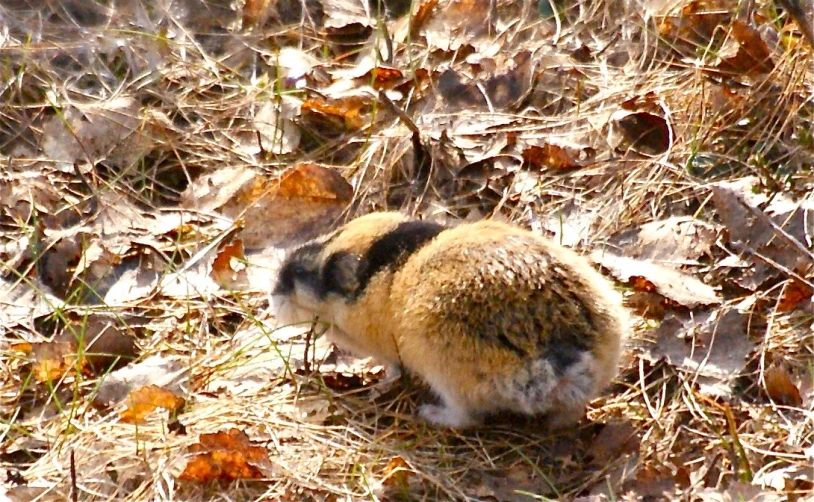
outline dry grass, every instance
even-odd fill
[[[184,298],[152,293],[122,306],[105,306],[93,295],[119,267],[97,275],[72,274],[90,242],[126,248],[155,229],[152,218],[173,213],[190,182],[227,166],[245,166],[274,175],[298,160],[334,165],[355,187],[354,213],[394,205],[425,214],[472,217],[494,214],[549,230],[585,223],[578,245],[593,248],[617,231],[675,215],[688,215],[712,222],[719,218],[710,200],[712,182],[757,175],[768,192],[787,192],[804,198],[814,190],[811,48],[777,44],[770,73],[728,76],[716,68],[720,39],[667,41],[652,14],[633,0],[565,2],[574,7],[554,20],[539,18],[535,3],[502,2],[497,33],[478,38],[478,49],[436,50],[439,39],[402,39],[392,23],[389,36],[365,32],[382,48],[389,37],[399,52],[389,66],[403,70],[447,68],[464,75],[476,65],[464,62],[495,43],[501,50],[477,64],[502,68],[522,49],[534,53],[535,77],[519,107],[477,107],[445,97],[435,74],[429,87],[403,85],[401,106],[420,130],[433,167],[426,187],[419,183],[408,124],[368,96],[361,98],[367,111],[361,126],[296,116],[302,135],[290,152],[273,142],[259,151],[253,117],[262,103],[332,94],[322,76],[308,81],[318,92],[283,87],[276,47],[297,47],[320,60],[323,71],[340,81],[356,54],[338,54],[341,40],[357,53],[372,46],[352,43],[354,26],[331,30],[319,28],[322,11],[309,1],[307,15],[293,8],[300,2],[279,1],[262,27],[240,30],[241,13],[224,2],[128,2],[52,2],[45,7],[17,0],[1,4],[0,150],[8,160],[0,179],[0,255],[4,275],[0,336],[0,464],[8,473],[2,489],[18,500],[166,500],[533,500],[560,499],[803,500],[814,487],[814,410],[814,339],[811,307],[784,312],[778,306],[788,274],[753,293],[734,286],[716,262],[727,256],[725,240],[691,271],[718,287],[729,302],[754,296],[748,335],[757,347],[729,397],[712,397],[700,391],[697,376],[631,348],[616,384],[592,405],[581,427],[555,436],[538,429],[533,421],[501,416],[482,429],[460,432],[431,429],[413,417],[417,403],[431,398],[419,382],[405,380],[375,400],[348,372],[376,381],[368,370],[319,348],[320,371],[304,371],[305,335],[270,329],[265,290],[201,291]],[[96,310],[148,319],[137,340],[139,361],[154,356],[179,362],[188,374],[181,392],[187,403],[175,420],[159,413],[138,426],[121,422],[118,407],[94,406],[92,399],[109,373],[69,373],[47,384],[31,377],[31,361],[11,345],[41,339],[76,317]],[[237,428],[268,450],[272,473],[263,480],[201,483],[178,480],[188,449],[202,434]],[[623,101],[652,93],[665,112],[674,136],[668,152],[649,157],[614,149],[608,142],[607,122]],[[594,154],[578,169],[563,173],[517,164],[490,163],[494,193],[482,188],[484,179],[458,172],[503,140],[507,159],[520,156],[512,142],[573,144]],[[153,262],[133,262],[140,269],[176,270],[223,231],[208,209],[176,228],[150,239]],[[806,395],[801,406],[778,405],[766,396],[764,374],[771,363],[783,362]],[[645,341],[662,319],[637,315],[634,338]],[[583,43],[591,52],[586,63],[571,57]],[[768,2],[757,2],[760,13],[776,15]],[[28,284],[25,294],[12,293],[14,283]],[[129,253],[114,265],[131,264]]]

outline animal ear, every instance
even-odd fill
[[[339,252],[334,254],[327,260],[323,269],[323,286],[326,292],[336,293],[342,296],[354,296],[358,291],[360,284],[359,278],[360,268],[360,261],[359,257],[346,253]]]

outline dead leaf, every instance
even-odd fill
[[[549,213],[541,222],[542,228],[553,234],[552,241],[567,247],[577,247],[591,241],[595,233],[597,222],[602,220],[606,215],[601,214],[600,210],[587,202],[580,201],[580,203],[570,202],[557,210]]]
[[[311,163],[301,163],[286,170],[278,177],[267,177],[253,170],[240,168],[218,170],[210,176],[200,178],[193,183],[182,196],[182,204],[186,207],[219,212],[234,220],[240,219],[245,223],[239,235],[246,249],[254,249],[283,244],[287,245],[292,240],[314,237],[323,231],[346,209],[353,195],[352,187],[335,169]]]
[[[130,166],[149,149],[149,136],[133,134],[141,124],[140,113],[140,102],[131,96],[118,95],[110,99],[88,103],[72,102],[64,105],[62,113],[52,117],[43,123],[42,149],[49,158],[71,165],[78,161],[94,163],[102,159],[118,166]]]
[[[474,473],[474,483],[462,483],[462,485],[475,485],[467,490],[467,495],[476,500],[495,500],[503,502],[526,502],[532,500],[530,494],[541,496],[551,496],[556,494],[551,479],[542,475],[526,463],[518,463],[503,469]]]
[[[638,469],[635,475],[635,479],[627,481],[623,485],[623,490],[628,497],[633,496],[634,500],[663,499],[671,499],[675,496],[676,484],[673,474],[666,469],[657,469],[652,466],[645,466],[642,468]]]
[[[728,233],[728,242],[735,250],[740,251],[753,266],[743,271],[736,281],[738,285],[754,291],[769,279],[776,276],[780,272],[760,258],[758,254],[790,270],[802,273],[814,263],[814,258],[807,243],[814,232],[814,199],[794,201],[788,193],[775,193],[771,198],[760,189],[761,185],[757,177],[747,177],[735,181],[718,183],[712,187],[712,201]]]
[[[132,315],[108,315],[100,313],[84,313],[71,311],[68,315],[68,324],[54,337],[55,341],[70,343],[76,352],[81,353],[85,362],[95,374],[101,374],[129,363],[138,356],[139,350],[135,342],[136,335],[142,328],[147,319]]]
[[[642,96],[636,96],[622,103],[619,109],[611,115],[609,123],[608,138],[609,143],[616,149],[622,151],[632,151],[643,156],[652,157],[661,155],[670,150],[674,140],[672,128],[669,123],[667,113],[659,98],[652,91]]]
[[[606,424],[595,438],[588,449],[587,454],[591,460],[591,464],[602,466],[607,465],[620,456],[638,451],[640,444],[640,439],[633,425],[629,422],[611,422]]]
[[[699,382],[703,393],[713,395],[725,395],[731,391],[730,384],[741,373],[747,362],[746,358],[755,346],[747,334],[747,315],[734,307],[727,307],[711,312],[703,312],[686,315],[669,314],[654,333],[655,345],[649,350],[649,357],[655,361],[664,358],[668,364],[697,376],[709,378]]]
[[[382,471],[381,476],[381,483],[383,488],[392,493],[406,493],[409,487],[410,479],[416,474],[403,457],[397,456],[390,459]]]
[[[714,35],[721,25],[725,26],[732,20],[732,14],[730,8],[708,5],[708,2],[693,0],[684,5],[679,16],[664,17],[659,26],[659,35],[666,40],[670,47],[682,56],[689,58],[696,58],[698,47],[710,47]]]
[[[293,239],[308,238],[319,234],[345,210],[350,202],[353,194],[352,187],[335,169],[311,163],[301,163],[287,170],[276,180],[256,182],[251,190],[238,194],[236,207],[249,207],[244,216],[246,225],[240,235],[247,247],[260,247],[264,244],[287,242]],[[269,215],[274,215],[274,224],[270,225],[268,221]]]
[[[385,89],[390,89],[402,82],[404,76],[401,70],[385,66],[377,65],[372,68],[369,72],[361,77],[362,83],[370,83],[374,89],[378,90]]]
[[[175,393],[183,393],[183,386],[188,378],[188,369],[178,360],[156,355],[112,372],[105,378],[94,396],[94,405],[105,407],[124,401],[131,391],[141,387],[158,386]]]
[[[547,143],[540,146],[531,146],[522,151],[522,156],[524,163],[528,168],[535,169],[549,169],[553,171],[566,171],[579,168],[580,165],[567,149],[559,146]]]
[[[612,236],[609,240],[610,244],[622,250],[624,255],[632,258],[656,261],[672,268],[677,268],[681,265],[689,262],[693,262],[703,255],[708,255],[712,247],[715,243],[721,230],[720,226],[707,223],[688,216],[678,216],[648,223],[636,228],[627,229]]]
[[[430,46],[445,51],[454,51],[460,49],[464,44],[471,43],[478,37],[486,33],[493,23],[492,15],[492,3],[488,0],[453,0],[443,3],[439,3],[437,9],[433,10],[425,23],[422,32]]]
[[[650,261],[617,256],[608,252],[594,251],[591,256],[594,261],[610,271],[615,278],[624,282],[629,282],[639,289],[645,291],[656,291],[662,296],[680,305],[690,308],[701,306],[717,304],[721,301],[714,289],[694,277],[679,271],[671,269]]]
[[[301,138],[301,130],[293,119],[300,114],[300,102],[293,98],[286,97],[272,102],[265,103],[259,107],[252,120],[253,129],[246,132],[242,138],[242,150],[250,155],[256,155],[262,152],[266,152],[275,155],[283,155],[291,153],[299,146]]]
[[[244,30],[255,27],[260,27],[270,15],[270,9],[274,3],[277,3],[270,0],[245,0],[242,11],[242,26]]]
[[[489,60],[488,71],[481,71],[476,77],[466,76],[461,72],[448,69],[438,76],[435,88],[443,100],[443,112],[448,113],[465,110],[472,112],[471,108],[480,108],[491,112],[513,110],[531,91],[532,78],[536,67],[536,62],[529,51],[522,51],[511,58],[503,55],[496,55],[495,58],[484,58],[480,63],[484,66],[487,59]]]
[[[62,341],[60,342],[24,342],[12,344],[11,349],[31,355],[34,361],[31,372],[37,382],[55,382],[66,376],[81,372],[85,365],[84,359],[77,356],[74,343]]]
[[[416,8],[410,20],[411,24],[409,30],[411,37],[416,37],[434,15],[434,9],[439,5],[439,0],[421,0]]]
[[[350,2],[338,0],[324,0],[321,2],[325,17],[323,24],[324,27],[333,31],[340,31],[353,25],[359,25],[365,27],[370,27],[375,24],[375,20],[369,15],[367,10],[362,2]]]
[[[780,493],[768,492],[761,487],[754,484],[738,481],[732,481],[725,489],[707,488],[696,493],[701,500],[712,502],[779,502],[786,499]]]
[[[786,283],[782,291],[780,299],[777,308],[778,312],[791,312],[797,310],[801,304],[810,302],[814,293],[814,288],[799,279],[792,277]]]
[[[40,284],[37,279],[23,281],[9,282],[4,279],[0,278],[0,326],[9,327],[17,325],[30,326],[35,318],[49,314],[55,309],[63,306],[64,302],[49,293],[48,288]]]
[[[119,420],[124,423],[137,424],[143,423],[145,417],[158,408],[163,408],[169,411],[171,417],[175,415],[178,411],[182,409],[186,402],[184,398],[179,397],[169,390],[154,385],[150,385],[131,391],[126,401],[127,407],[119,412]]]
[[[801,407],[803,402],[799,388],[793,381],[789,372],[785,366],[777,362],[768,367],[764,373],[765,389],[770,398],[775,402],[779,404],[794,407]]]
[[[364,112],[372,102],[371,98],[366,99],[356,96],[350,96],[346,98],[322,99],[308,99],[301,104],[301,121],[304,127],[313,128],[330,137],[361,129],[365,124]]]
[[[772,59],[772,52],[761,37],[759,31],[740,19],[735,19],[730,27],[730,35],[724,43],[718,55],[720,61],[717,66],[718,70],[729,73],[740,75],[756,75],[772,73],[774,65]]]
[[[209,434],[200,434],[199,443],[190,446],[184,469],[177,477],[181,480],[205,484],[214,481],[233,481],[243,479],[257,479],[271,477],[272,469],[267,450],[259,446],[253,446],[246,432],[233,428],[228,431]]]
[[[246,270],[244,249],[242,240],[237,239],[232,242],[225,245],[216,256],[212,266],[211,276],[216,283],[223,288],[231,290],[247,283]]]

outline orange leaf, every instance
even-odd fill
[[[241,239],[237,239],[232,242],[227,244],[220,250],[213,263],[211,275],[214,281],[222,287],[229,287],[235,283],[238,275],[244,268],[240,266],[240,262],[245,260],[243,241]]]
[[[172,415],[180,410],[185,404],[185,399],[177,396],[172,392],[155,385],[149,385],[137,389],[130,392],[127,401],[127,407],[120,412],[120,421],[127,423],[141,423],[147,415],[157,408],[163,408],[169,410]]]
[[[23,342],[12,345],[12,349],[31,355],[35,359],[31,370],[34,378],[39,382],[51,382],[59,379],[68,374],[77,370],[81,372],[85,365],[85,359],[77,357],[75,344],[67,341],[54,341],[50,342]]]
[[[268,452],[265,448],[252,445],[248,436],[241,430],[233,428],[226,432],[221,432],[210,434],[201,434],[198,444],[191,445],[189,451],[195,454],[187,464],[183,472],[179,475],[179,479],[203,483],[207,483],[214,480],[231,481],[238,479],[255,479],[267,477],[267,473],[270,467]]]
[[[522,156],[525,163],[532,167],[537,169],[566,170],[581,167],[565,148],[555,145],[545,143],[541,146],[532,146],[526,149],[522,152]]]
[[[409,480],[414,474],[413,470],[409,466],[405,460],[400,455],[391,459],[384,468],[382,474],[382,483],[386,486],[392,487],[399,490],[407,488]]]
[[[376,90],[384,89],[388,89],[393,87],[400,82],[403,77],[403,73],[398,69],[389,67],[379,66],[372,69],[362,78],[373,79],[372,85]]]
[[[783,290],[777,309],[781,312],[790,312],[795,310],[802,303],[811,299],[814,294],[814,290],[807,284],[795,278],[791,278],[786,284]]]
[[[301,106],[301,114],[304,116],[309,115],[316,116],[335,124],[337,123],[343,128],[347,130],[358,130],[364,125],[361,114],[365,104],[362,99],[354,98],[345,98],[327,101],[316,99],[310,99],[303,102]]]

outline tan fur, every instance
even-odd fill
[[[446,229],[393,270],[385,269],[372,278],[361,296],[352,301],[335,294],[322,300],[301,291],[287,299],[336,326],[335,342],[359,355],[373,356],[390,367],[401,366],[426,380],[442,399],[442,406],[426,405],[419,411],[424,418],[439,425],[463,427],[476,423],[483,415],[500,410],[549,414],[554,425],[569,425],[582,415],[586,402],[596,396],[615,375],[628,319],[619,295],[585,258],[528,231],[495,221],[481,221]],[[321,261],[339,251],[361,256],[377,241],[409,218],[397,213],[378,213],[356,219],[337,231],[319,255]],[[572,336],[577,337],[587,350],[562,349],[570,362],[558,377],[548,359]]]

